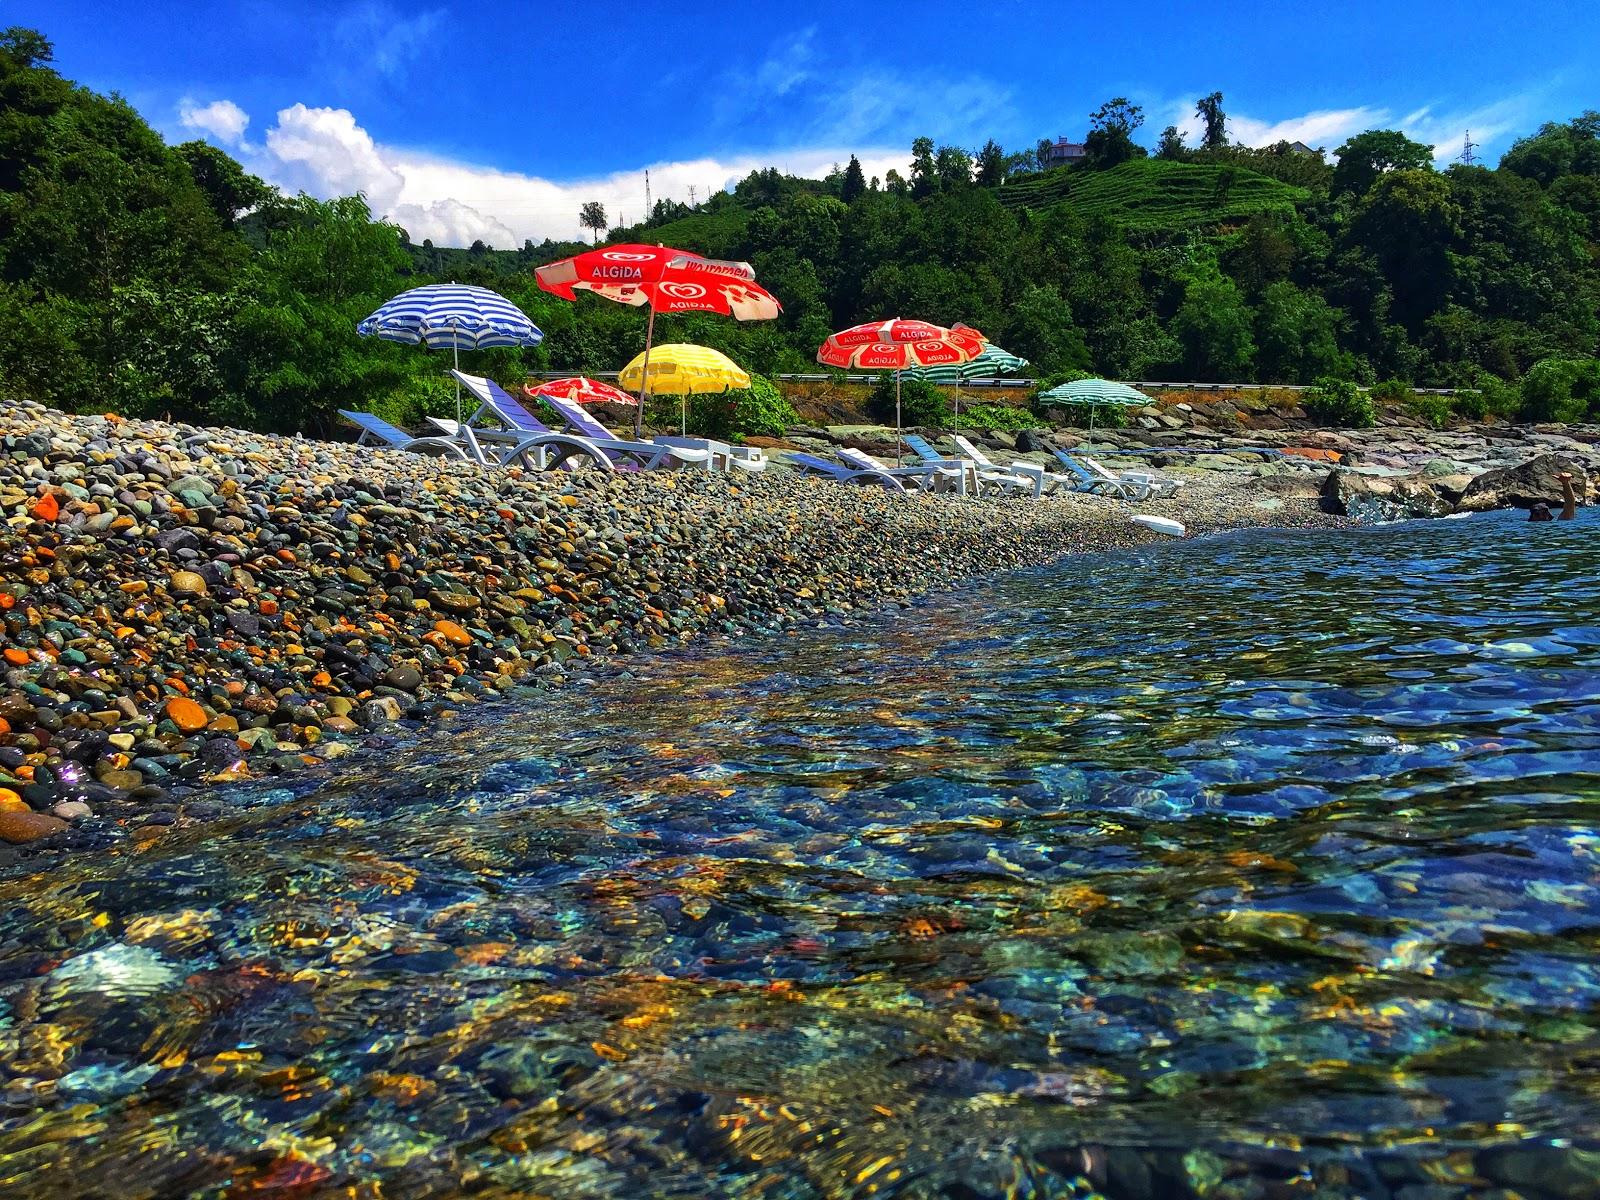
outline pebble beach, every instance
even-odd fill
[[[143,839],[216,813],[206,786],[297,772],[425,732],[430,720],[477,700],[569,683],[633,654],[751,631],[844,621],[977,576],[1043,564],[1063,555],[1160,540],[1129,521],[1127,507],[1100,497],[986,498],[899,495],[804,478],[776,467],[750,478],[686,472],[643,475],[506,471],[347,444],[61,412],[13,403],[0,430],[0,598],[5,672],[0,690],[0,855],[44,847],[87,848],[125,837]],[[1192,535],[1241,526],[1333,523],[1308,496],[1271,498],[1232,478],[1186,488],[1181,499],[1139,505],[1140,510],[1184,520]]]

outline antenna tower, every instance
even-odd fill
[[[648,220],[653,209],[651,203],[649,177],[648,169],[644,171],[645,195],[645,202],[646,220]]]
[[[690,206],[694,207],[696,203],[696,187],[690,184],[689,188],[690,202]]]
[[[1478,148],[1478,144],[1473,142],[1470,137],[1470,129],[1465,132],[1463,149],[1459,159],[1463,164],[1470,165],[1477,161],[1474,151]]]

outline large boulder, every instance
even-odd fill
[[[1345,516],[1394,518],[1441,516],[1451,511],[1451,501],[1441,494],[1431,481],[1419,475],[1399,476],[1377,476],[1335,469],[1327,475],[1321,487],[1321,504],[1324,511]]]
[[[1490,469],[1475,477],[1462,492],[1456,506],[1458,511],[1478,512],[1507,507],[1531,508],[1537,501],[1559,507],[1563,500],[1563,491],[1557,476],[1563,472],[1571,472],[1574,490],[1581,499],[1587,495],[1587,477],[1583,466],[1572,459],[1554,454],[1543,454],[1513,467]]]

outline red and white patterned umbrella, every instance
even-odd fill
[[[947,328],[918,320],[894,318],[888,320],[863,324],[832,334],[819,348],[816,359],[824,365],[841,369],[892,370],[898,372],[910,367],[955,365],[970,361],[983,352],[988,340],[979,332],[964,325]],[[896,374],[896,458],[900,456],[900,377]]]
[[[536,399],[549,396],[581,404],[607,403],[633,405],[638,403],[635,396],[609,384],[582,376],[547,381],[539,385],[525,388],[526,394]]]
[[[755,271],[748,263],[709,259],[693,253],[662,246],[627,244],[598,248],[536,268],[535,273],[539,288],[573,302],[582,290],[616,302],[649,308],[645,354],[647,367],[656,313],[706,312],[727,315],[739,321],[774,319],[783,311],[779,301],[755,282]],[[634,427],[638,433],[643,412],[642,405]]]

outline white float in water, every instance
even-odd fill
[[[1183,537],[1186,532],[1185,526],[1179,521],[1159,516],[1144,514],[1133,514],[1131,520],[1135,523],[1140,524],[1156,532],[1175,537]]]

